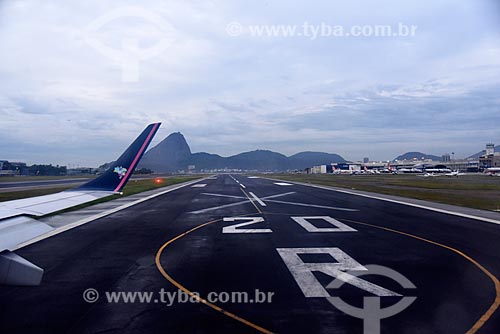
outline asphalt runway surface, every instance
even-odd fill
[[[0,182],[0,188],[9,188],[30,187],[52,185],[82,183],[89,180],[84,178],[72,178],[70,179],[64,179],[42,180],[19,181],[11,182]]]
[[[0,333],[11,333],[332,333],[499,333],[500,315],[496,308],[500,299],[500,225],[338,192],[240,175],[219,175],[150,200],[26,247],[15,252],[46,270],[40,287],[0,287]],[[108,294],[115,292],[151,292],[154,298],[149,301],[109,301]],[[178,288],[191,292],[191,303],[176,298],[171,304],[159,295],[177,296]],[[224,301],[224,297],[234,292],[246,293],[249,299]],[[91,288],[99,292],[99,300],[94,293],[85,296],[91,303],[84,300],[84,292]],[[212,303],[206,301],[211,294],[223,299]]]
[[[76,186],[87,182],[93,178],[91,177],[83,177],[81,178],[52,179],[44,180],[14,181],[6,182],[0,182],[0,192],[10,192],[15,191],[30,190],[42,188],[51,188],[61,186]],[[130,180],[134,180],[149,179],[153,177],[149,176],[135,176]],[[23,178],[20,176],[20,180]]]

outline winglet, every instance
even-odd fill
[[[105,191],[120,192],[123,188],[136,168],[146,149],[152,140],[161,124],[162,123],[155,123],[148,125],[145,129],[126,150],[111,166],[104,174],[74,189],[75,190],[96,190]]]

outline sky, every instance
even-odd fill
[[[255,149],[268,149],[289,155],[302,151],[321,151],[339,154],[353,162],[367,156],[372,160],[389,160],[409,150],[438,155],[454,152],[456,158],[465,157],[482,150],[487,142],[500,143],[500,5],[494,0],[379,1],[339,0],[313,1],[143,1],[139,2],[0,0],[0,160],[93,167],[115,159],[148,123],[159,121],[163,123],[152,144],[156,144],[170,133],[180,131],[186,138],[193,152],[203,151],[227,156]],[[373,32],[376,26],[390,26],[392,36],[378,36]],[[404,27],[413,29],[412,35]]]

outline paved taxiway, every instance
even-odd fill
[[[333,278],[324,272],[349,258],[363,266],[374,264],[391,268],[409,279],[417,288],[407,289],[384,277],[369,275],[361,279],[406,296],[417,297],[413,304],[399,314],[381,321],[381,333],[497,333],[500,328],[500,311],[496,311],[500,297],[500,225],[327,190],[241,175],[219,175],[152,199],[74,229],[20,249],[17,253],[47,270],[40,287],[0,287],[0,333],[129,333],[138,332],[197,333],[363,333],[363,321],[341,312],[325,297],[318,296],[317,284],[330,293],[360,308],[364,296],[369,296],[366,283],[357,288],[347,284],[338,289],[326,289]],[[104,297],[105,291],[175,291],[179,287],[198,293],[203,297],[212,292],[253,292],[257,290],[274,293],[271,303],[233,303],[210,305],[199,303],[178,303],[168,306],[157,303],[108,303]],[[294,251],[299,252],[298,258],[306,264],[317,264],[323,272],[315,271],[312,277],[300,273],[289,261]],[[88,287],[100,291],[101,297],[96,303],[86,303],[81,295]],[[400,297],[380,297],[384,307],[397,303]],[[340,254],[336,259],[328,251]]]
[[[20,191],[25,190],[44,188],[48,188],[60,186],[75,186],[83,183],[89,180],[86,178],[71,178],[67,179],[63,179],[41,180],[19,181],[11,182],[0,182],[0,192]]]

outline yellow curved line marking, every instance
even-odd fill
[[[449,246],[427,239],[404,232],[388,228],[370,224],[346,219],[345,220],[353,223],[360,224],[384,230],[403,235],[416,239],[439,246],[440,247],[450,250],[466,259],[473,264],[489,277],[493,282],[495,287],[496,293],[496,297],[493,303],[489,308],[480,318],[465,334],[475,334],[490,318],[500,305],[500,283],[499,279],[490,272],[483,266],[478,262],[471,257],[461,251]]]
[[[171,239],[161,246],[156,255],[155,259],[156,265],[161,274],[171,283],[180,290],[187,294],[191,297],[200,302],[225,315],[246,325],[253,328],[262,333],[269,334],[274,334],[270,331],[234,314],[223,309],[214,304],[213,304],[190,291],[172,278],[163,268],[160,261],[161,255],[165,248],[170,244],[188,234],[194,231],[203,227],[217,222],[222,221],[222,219],[218,219],[197,226]]]

